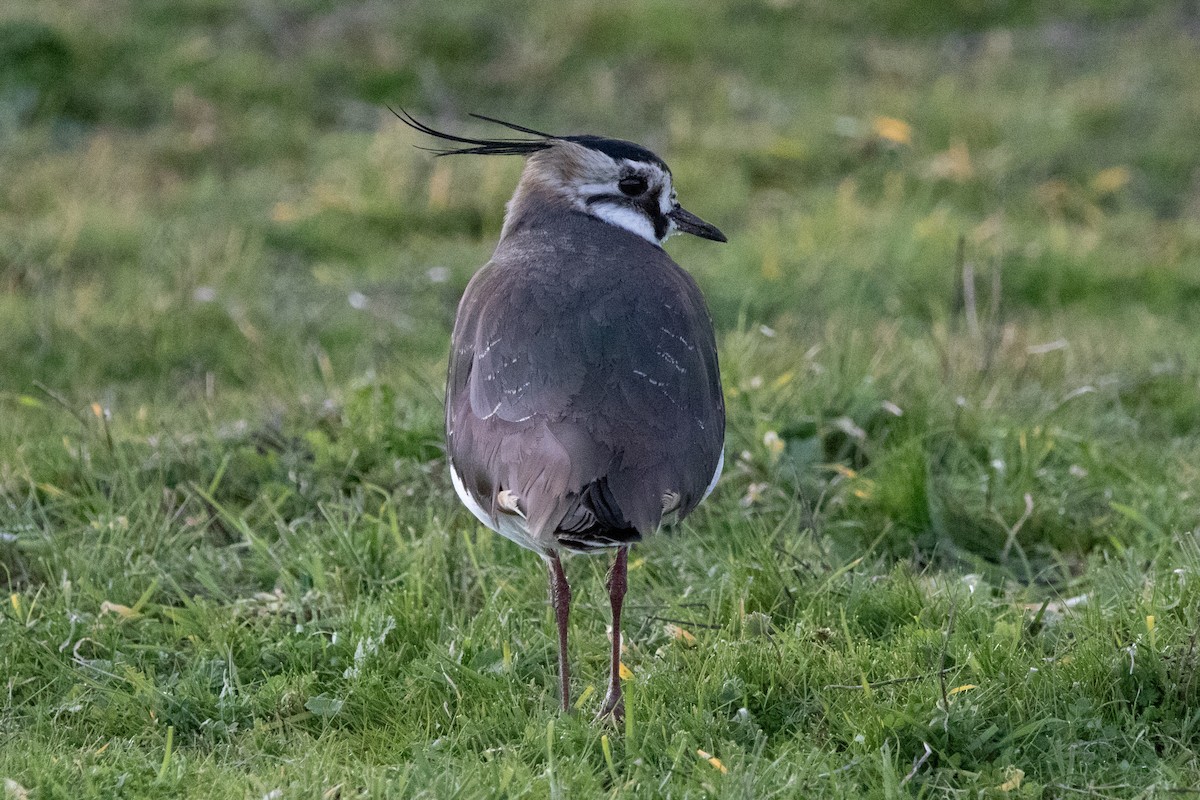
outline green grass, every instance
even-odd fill
[[[1200,497],[1200,148],[1200,43],[1191,6],[1083,0],[1063,4],[948,2],[519,3],[244,4],[222,1],[37,2],[0,8],[0,760],[5,799],[130,797],[1188,797],[1200,783]],[[382,105],[398,103],[447,128],[476,131],[469,110],[556,130],[601,132],[643,141],[669,159],[684,204],[727,231],[729,245],[673,240],[668,248],[701,282],[718,325],[729,412],[727,470],[715,494],[684,526],[635,549],[626,616],[629,720],[620,731],[591,723],[606,677],[604,559],[571,559],[576,714],[557,714],[554,632],[539,559],[478,527],[454,499],[441,450],[441,386],[449,327],[460,290],[494,245],[519,161],[432,159]]]

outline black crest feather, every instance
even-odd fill
[[[562,138],[557,136],[496,118],[471,112],[470,116],[482,120],[490,122],[521,132],[546,138]]]
[[[552,147],[554,139],[559,138],[545,133],[481,115],[471,115],[521,132],[543,137],[539,139],[485,139],[462,137],[437,130],[418,120],[404,109],[396,110],[389,107],[389,111],[408,126],[422,133],[447,141],[470,145],[470,147],[441,149],[432,149],[438,156],[470,154],[479,155],[528,155]]]
[[[472,117],[540,138],[536,139],[523,139],[507,138],[487,139],[463,137],[439,131],[418,120],[404,109],[396,110],[389,107],[390,111],[405,124],[420,132],[446,141],[469,145],[469,147],[440,149],[428,148],[439,156],[468,154],[479,155],[520,155],[525,156],[553,147],[556,141],[567,141],[604,153],[612,158],[656,164],[665,170],[667,166],[660,157],[646,148],[632,142],[593,135],[573,135],[559,136],[481,114],[471,113]]]

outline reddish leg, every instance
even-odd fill
[[[570,696],[569,681],[570,676],[567,649],[567,630],[571,599],[571,591],[560,560],[556,552],[545,557],[548,565],[550,591],[556,617],[559,648],[558,652],[561,706],[563,712],[569,711]]]
[[[627,565],[628,547],[623,547],[618,550],[607,580],[612,612],[612,649],[609,687],[603,704],[598,715],[599,719],[607,717],[617,721],[623,719],[624,711],[620,678],[621,654],[621,616],[623,601],[627,587]]]

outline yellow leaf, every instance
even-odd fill
[[[10,601],[13,608],[16,613],[20,616],[21,610],[20,596],[16,593],[12,593],[10,597]]]
[[[93,414],[97,419],[102,419],[104,416],[104,411],[102,406],[97,402],[93,402],[90,407]]]
[[[947,692],[947,696],[953,696],[959,693],[979,688],[977,685],[971,684],[965,684],[952,689]]]
[[[666,624],[663,629],[670,637],[681,642],[686,645],[691,646],[696,645],[696,640],[695,636],[683,628],[674,624]]]
[[[722,773],[726,773],[729,771],[718,758],[705,751],[702,749],[697,749],[697,755],[708,762],[714,769],[716,769]]]
[[[874,118],[872,125],[873,132],[880,138],[892,143],[906,145],[911,142],[912,128],[907,122],[893,117],[880,116]]]
[[[626,570],[631,571],[635,569],[641,568],[646,562],[645,558],[638,558],[634,560],[629,562]]]
[[[631,680],[633,677],[633,673],[623,662],[619,662],[619,675],[621,680]]]
[[[113,613],[124,619],[132,619],[140,616],[139,612],[127,606],[109,601],[104,601],[101,605],[100,610],[100,614]]]
[[[792,381],[795,375],[794,371],[788,371],[783,373],[774,380],[771,385],[771,388],[776,390],[781,389]]]
[[[1008,792],[1013,791],[1020,788],[1025,775],[1024,771],[1014,766],[1010,766],[1005,771],[1008,780],[996,787],[999,791]]]
[[[1091,182],[1091,189],[1100,194],[1113,194],[1119,191],[1129,184],[1132,178],[1132,174],[1129,168],[1124,166],[1116,166],[1102,170],[1094,176]]]

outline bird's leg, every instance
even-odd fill
[[[618,550],[607,579],[612,615],[612,647],[610,680],[608,690],[603,704],[598,714],[598,718],[610,718],[618,722],[624,715],[624,709],[620,679],[621,657],[621,616],[623,601],[627,586],[627,565],[628,547],[622,547]]]
[[[563,712],[569,711],[570,695],[569,682],[570,678],[567,645],[567,632],[571,599],[571,591],[559,557],[557,553],[552,553],[546,557],[549,570],[549,581],[551,597],[555,612],[558,635],[558,653],[561,706]]]

